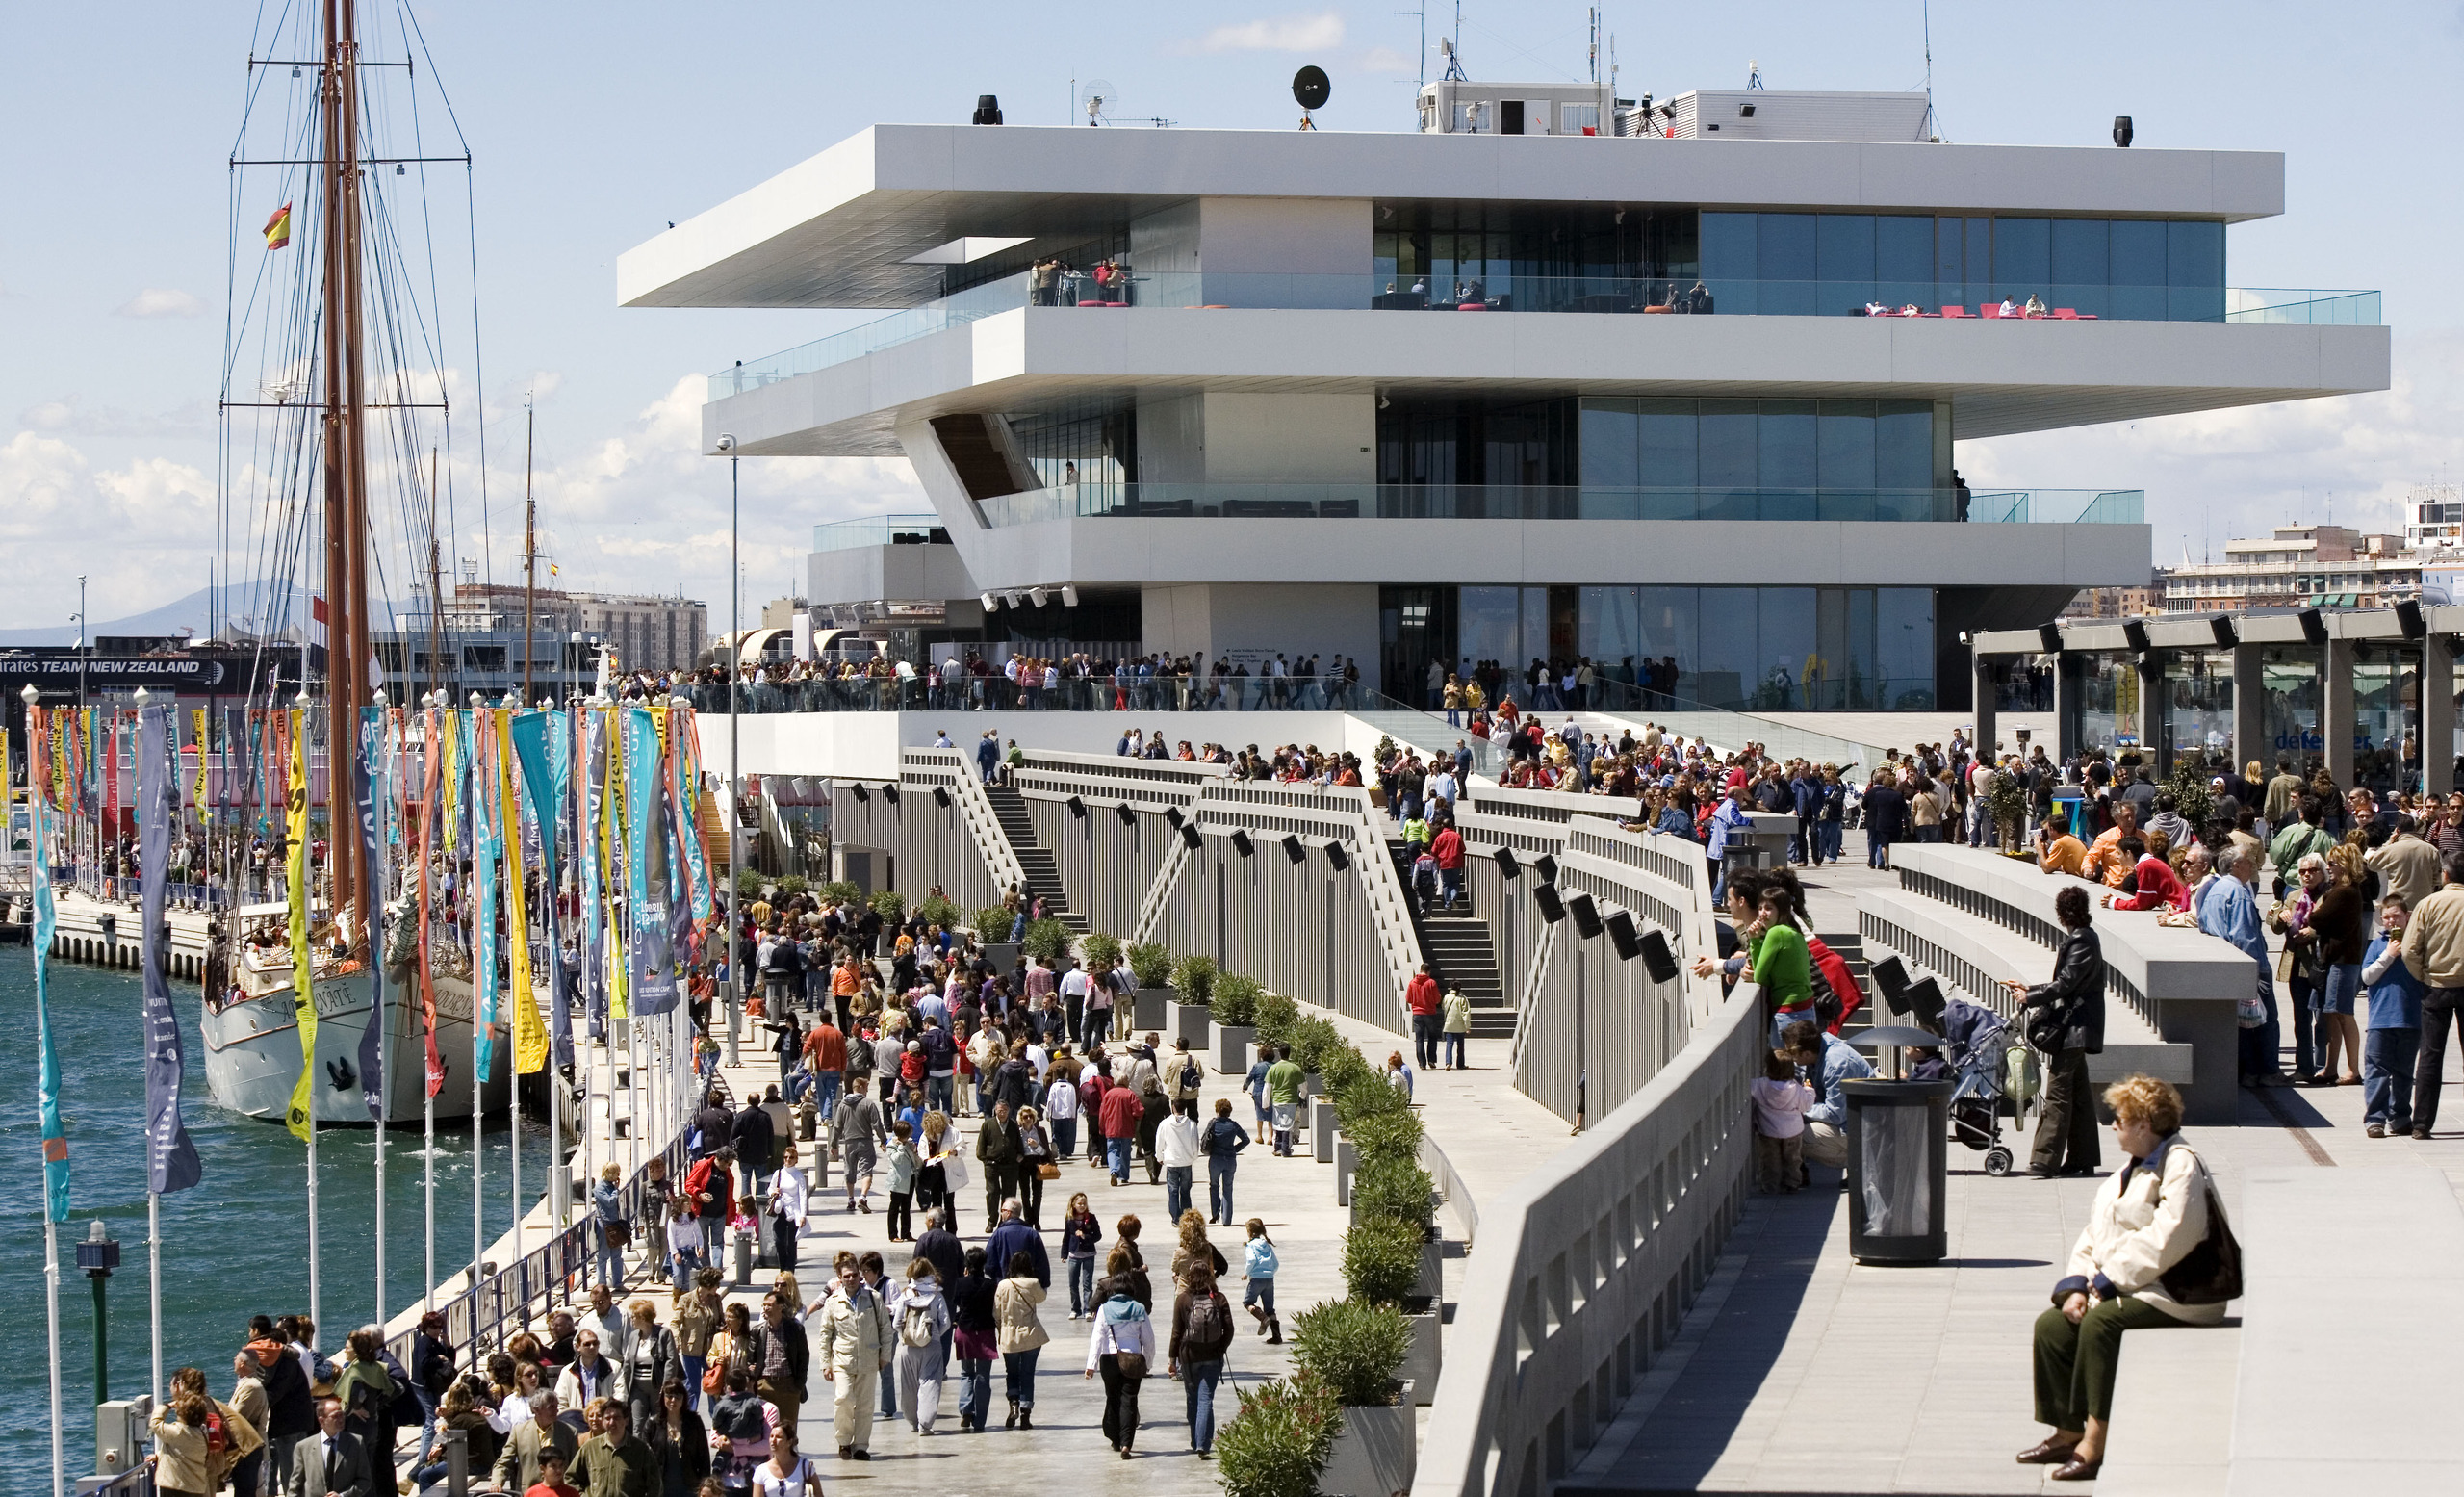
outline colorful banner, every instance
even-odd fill
[[[476,709],[466,716],[472,737],[467,744],[473,828],[475,912],[473,938],[475,982],[477,992],[477,1079],[483,1083],[492,1079],[498,1023],[497,913],[498,865],[502,842],[491,808],[490,781],[497,775],[494,713]]]
[[[550,1045],[537,1006],[530,963],[529,928],[526,916],[526,862],[522,811],[517,787],[512,710],[500,709],[495,714],[499,733],[498,784],[505,839],[504,878],[508,903],[508,930],[516,1074],[535,1073],[544,1068]]]
[[[579,976],[578,942],[563,924],[562,879],[554,874],[555,863],[552,862],[549,885],[551,947],[558,968],[552,988],[550,1025],[552,1062],[562,1068],[574,1061],[571,1015],[572,991]],[[548,713],[550,802],[552,814],[543,820],[543,835],[558,862],[565,857],[563,837],[572,820],[572,722],[567,712],[553,710]]]
[[[630,1012],[644,1016],[665,1014],[676,1006],[680,994],[669,918],[668,852],[661,820],[664,784],[658,720],[649,708],[625,708],[628,821],[626,832],[628,893],[631,911]]]
[[[389,787],[382,770],[385,726],[381,710],[365,709],[357,725],[358,745],[349,768],[357,828],[337,828],[331,857],[357,859],[361,922],[371,996],[370,1016],[358,1047],[359,1085],[372,1123],[383,1123],[386,1058],[383,1049],[384,1026],[390,1021],[384,972],[385,941],[384,868],[378,832],[380,810]]]
[[[207,709],[192,709],[192,737],[197,768],[192,800],[198,809],[202,820],[210,824],[212,820],[209,786],[208,753],[210,745],[210,720]]]
[[[139,840],[141,916],[142,1004],[144,1015],[148,1191],[167,1195],[191,1188],[201,1179],[201,1163],[181,1117],[185,1051],[168,982],[169,939],[164,910],[170,840],[179,818],[176,778],[175,719],[169,710],[147,706],[139,716],[135,737],[136,803]]]
[[[318,1017],[314,999],[309,925],[309,797],[304,710],[295,709],[287,714],[291,752],[286,796],[286,842],[290,942],[294,965],[295,1013],[303,1059],[286,1119],[290,1131],[306,1142],[313,1125],[311,1107]]]
[[[420,813],[417,926],[419,976],[424,1047],[424,1096],[433,1099],[445,1086],[446,1070],[436,1043],[436,1012],[431,957],[432,865],[439,802],[442,763],[446,756],[441,736],[446,715],[431,707],[424,710],[424,792]]]
[[[582,714],[582,795],[578,850],[580,877],[582,995],[589,1034],[595,1039],[604,1036],[608,993],[606,975],[604,892],[607,840],[605,835],[607,738],[608,715],[603,710],[591,710]]]
[[[45,1208],[50,1222],[66,1222],[69,1210],[69,1158],[61,1111],[62,1074],[54,1037],[48,1022],[47,975],[50,949],[56,937],[57,917],[51,879],[51,858],[44,795],[31,794],[34,999],[38,1025],[39,1116],[45,1181]],[[30,741],[39,741],[47,730],[59,727],[38,708],[30,708]]]

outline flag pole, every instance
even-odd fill
[[[65,1497],[64,1422],[62,1385],[60,1295],[61,1278],[57,1224],[46,1211],[44,1223],[45,1264],[49,1351],[49,1383],[51,1425],[51,1490],[54,1497]],[[37,857],[49,855],[38,844]]]

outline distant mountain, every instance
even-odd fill
[[[200,639],[209,632],[209,619],[219,629],[237,622],[244,629],[267,628],[273,620],[259,624],[234,615],[273,614],[277,619],[290,616],[289,605],[295,583],[279,581],[228,584],[219,588],[201,588],[176,601],[141,613],[93,625],[89,632],[89,639],[110,636],[168,636],[186,632]],[[0,630],[0,646],[71,646],[77,642],[77,628],[73,624],[33,629]]]

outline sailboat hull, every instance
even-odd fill
[[[244,1001],[205,1006],[201,1019],[209,1092],[217,1105],[275,1123],[286,1118],[302,1059],[291,994],[286,990]],[[372,1014],[371,980],[365,971],[317,982],[319,1020],[312,1097],[319,1125],[369,1126],[372,1123],[358,1074],[362,1045]],[[386,1113],[388,1124],[418,1124],[424,1119],[424,1023],[415,998],[398,989],[388,989]],[[440,1122],[472,1117],[471,994],[458,979],[436,980],[438,1048],[446,1070],[446,1082],[436,1097],[434,1115]],[[509,1047],[500,1045],[492,1077],[481,1088],[487,1112],[501,1114],[507,1105],[512,1061]]]

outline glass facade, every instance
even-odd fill
[[[2163,669],[2163,730],[2167,736],[2169,761],[2178,762],[2198,756],[2208,761],[2236,770],[2241,766],[2234,762],[2232,657],[2229,651],[2180,650],[2165,654]]]
[[[2391,643],[2363,643],[2355,645],[2353,687],[2356,782],[2383,793],[2411,787],[2403,763],[2417,759],[2420,723],[2421,647]]]
[[[1935,491],[1951,485],[1951,422],[1949,402],[1886,400],[1736,400],[1584,398],[1578,426],[1580,482],[1584,487],[1725,491],[1733,496],[1724,507],[1713,498],[1708,518],[1784,520],[1830,516],[1830,506],[1818,507],[1824,494],[1876,496],[1877,519],[1897,517],[1886,496],[1907,495],[1907,507],[1930,516]]]
[[[2264,693],[2263,727],[2269,754],[2244,753],[2243,759],[2260,758],[2271,762],[2276,753],[2291,753],[2299,759],[2325,754],[2325,740],[2321,733],[2323,651],[2313,646],[2269,645],[2261,650],[2261,677]]]

